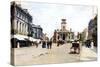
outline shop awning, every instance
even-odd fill
[[[23,40],[28,39],[28,36],[22,35],[14,35],[10,37],[13,38],[17,38],[19,40]]]
[[[32,37],[30,37],[23,35],[12,35],[11,38],[17,38],[19,40],[24,40],[35,41],[39,42],[40,40],[41,39],[36,39]]]
[[[29,40],[32,41],[38,41],[36,42],[40,41],[40,39],[36,39],[31,37],[29,37]]]

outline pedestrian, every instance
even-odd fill
[[[49,38],[47,37],[45,38],[47,49],[49,49]]]
[[[95,48],[94,47],[94,43],[92,39],[91,44],[91,49]]]
[[[38,45],[38,42],[37,41],[35,43],[37,49]]]
[[[59,39],[57,42],[57,47],[59,47]]]
[[[52,37],[49,42],[50,48],[51,50],[52,46]]]
[[[43,40],[42,43],[42,48],[46,48],[46,41]]]
[[[50,47],[50,43],[48,39],[47,41],[47,49],[51,48]]]
[[[58,48],[61,43],[62,45],[62,38],[59,38],[57,42],[57,43]]]
[[[87,42],[87,47],[90,48],[91,46],[91,41],[89,39]]]

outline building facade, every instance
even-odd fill
[[[82,37],[81,41],[86,42],[84,41],[88,40],[88,28],[86,28],[82,31],[81,36]]]
[[[32,31],[33,29],[32,37],[36,39],[41,39],[43,36],[43,30],[41,26],[40,25],[36,25],[32,24]]]
[[[67,19],[62,19],[61,25],[61,29],[58,29],[54,31],[54,35],[53,38],[54,42],[56,42],[60,39],[66,42],[70,42],[73,38],[74,40],[74,31],[73,33],[71,29],[69,30],[68,31],[67,27],[66,23],[67,25],[66,20]]]
[[[14,2],[12,2],[11,5],[11,34],[17,34],[28,35],[30,32],[29,28],[30,26],[28,25],[32,23],[32,16],[28,13],[27,9],[22,9],[20,5],[19,5]]]
[[[15,38],[19,40],[19,42],[23,41],[24,43],[24,39],[28,39],[28,36],[31,36],[32,32],[31,28],[32,30],[31,22],[32,24],[32,17],[29,13],[27,9],[23,9],[20,4],[16,4],[15,2],[11,2],[11,19],[10,17],[11,21],[11,38]],[[13,43],[12,45],[14,45]],[[20,45],[21,45],[21,44],[20,43]]]
[[[97,15],[92,19],[91,19],[88,25],[88,38],[89,40],[93,40],[94,42],[94,46],[97,46]]]

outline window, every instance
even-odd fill
[[[20,33],[21,31],[21,21],[20,23]]]
[[[17,32],[18,30],[18,23],[19,21],[17,19],[16,26]]]
[[[63,29],[65,29],[65,26],[63,26]]]
[[[19,11],[19,16],[21,19],[21,13]]]
[[[18,18],[19,14],[18,10],[16,10],[16,11],[16,15]]]

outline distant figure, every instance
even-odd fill
[[[35,44],[37,49],[39,43],[36,41]]]
[[[86,42],[86,47],[90,48],[91,46],[91,42],[92,41],[88,40]]]
[[[91,49],[95,48],[94,47],[94,43],[95,42],[91,41]]]
[[[57,42],[57,46],[59,47],[59,45],[63,45],[63,41],[60,37]]]
[[[51,48],[50,47],[50,43],[48,39],[47,41],[47,49]]]
[[[51,37],[49,44],[51,50],[52,47],[52,38]]]
[[[59,39],[57,42],[57,47],[59,47]]]
[[[47,49],[51,49],[52,47],[52,39],[49,40],[48,38],[47,43]]]
[[[42,43],[42,48],[46,48],[46,41],[43,40]]]
[[[75,51],[70,51],[70,53],[77,54],[75,53],[79,54],[80,52],[80,45],[76,40],[72,43],[72,47],[69,49],[73,49]],[[77,49],[78,51],[79,52],[76,51]]]

